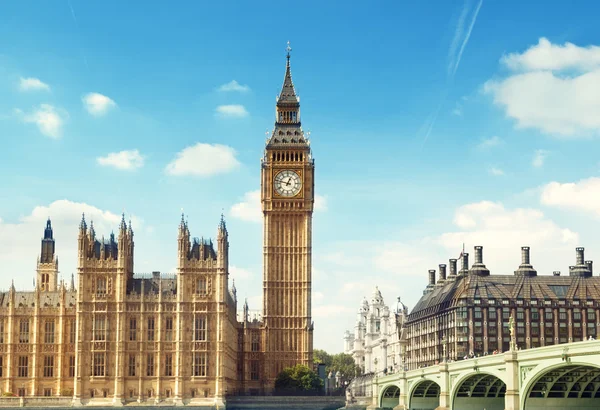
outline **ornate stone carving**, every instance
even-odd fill
[[[520,368],[521,374],[521,375],[520,381],[522,385],[527,378],[527,377],[530,371],[536,367],[538,366],[534,365],[531,365],[533,366],[523,366]]]

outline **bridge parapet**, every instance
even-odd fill
[[[525,350],[513,351],[447,363],[381,376],[374,379],[374,398],[370,409],[381,408],[385,396],[389,407],[391,394],[386,396],[386,390],[393,387],[400,390],[392,399],[398,398],[395,409],[411,408],[417,402],[427,408],[435,400],[439,401],[436,410],[465,409],[469,400],[490,410],[495,408],[509,410],[530,410],[526,404],[533,387],[538,385],[539,380],[549,374],[561,374],[555,369],[587,369],[580,380],[586,381],[585,375],[597,368],[600,373],[600,339],[566,344],[560,344]],[[555,400],[571,400],[570,396],[584,400],[600,399],[600,389],[578,392],[580,393]],[[585,406],[585,402],[577,403],[572,400],[567,408],[576,408]],[[438,394],[437,398],[431,396],[432,390]],[[570,384],[569,389],[576,388]],[[415,394],[422,395],[415,398]],[[531,402],[536,402],[534,397]]]

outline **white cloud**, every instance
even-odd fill
[[[517,128],[533,128],[552,135],[574,138],[588,137],[600,133],[600,118],[597,114],[600,110],[600,46],[579,47],[570,43],[561,46],[552,44],[543,37],[538,43],[522,53],[513,53],[501,58],[501,63],[510,69],[517,70],[504,79],[496,79],[486,82],[483,88],[484,92],[492,95],[494,103],[503,108],[507,116],[515,120]]]
[[[116,103],[110,98],[104,95],[97,93],[89,93],[82,97],[82,99],[84,106],[89,113],[94,116],[102,116],[106,114],[112,108],[116,107]]]
[[[482,201],[477,203],[467,204],[457,209],[454,221],[460,232],[449,232],[442,234],[433,240],[447,249],[457,249],[459,244],[484,245],[489,249],[489,256],[488,261],[506,271],[513,265],[518,263],[518,259],[506,261],[506,254],[517,254],[520,245],[535,247],[537,251],[548,255],[548,261],[556,262],[556,257],[551,254],[557,250],[562,254],[577,245],[578,234],[566,228],[562,228],[552,221],[546,218],[541,210],[526,208],[506,209],[502,204],[488,201]],[[515,245],[515,239],[521,243]]]
[[[247,117],[249,114],[245,107],[243,105],[239,105],[233,104],[235,105],[221,105],[216,108],[216,115],[223,118],[238,118]]]
[[[592,177],[572,183],[567,183],[551,182],[542,187],[540,198],[541,204],[568,210],[572,210],[585,212],[600,218],[600,178],[596,177]]]
[[[261,208],[260,190],[245,193],[242,201],[231,206],[230,213],[232,217],[246,221],[253,222],[262,222],[263,216]]]
[[[9,280],[14,278],[17,289],[32,289],[32,279],[35,275],[35,263],[40,251],[40,244],[39,240],[44,230],[47,218],[51,218],[56,244],[56,253],[59,258],[59,269],[63,278],[70,280],[71,273],[76,273],[77,257],[77,243],[78,229],[82,214],[85,213],[88,226],[92,220],[98,237],[103,235],[107,238],[112,230],[117,231],[121,216],[85,203],[63,199],[55,201],[47,205],[37,206],[27,215],[20,218],[17,222],[11,223],[0,221],[0,264],[6,272],[11,272],[11,278],[5,278],[1,286],[7,286]],[[141,226],[141,221],[135,217],[131,217],[134,230]]]
[[[521,246],[531,246],[531,262],[540,275],[547,275],[556,270],[566,271],[575,259],[574,247],[581,245],[578,233],[551,220],[540,209],[522,208],[507,208],[502,203],[482,201],[463,205],[455,210],[453,224],[428,236],[421,235],[409,240],[361,241],[340,241],[326,244],[316,252],[314,261],[328,276],[314,281],[314,291],[324,292],[327,296],[325,306],[317,310],[319,316],[315,315],[315,326],[322,329],[327,314],[331,315],[340,310],[339,320],[327,322],[328,334],[338,335],[338,341],[330,341],[325,337],[315,334],[315,346],[325,346],[331,350],[340,349],[342,345],[339,339],[346,329],[352,330],[355,319],[354,313],[364,296],[370,299],[374,287],[378,285],[388,306],[396,307],[396,297],[401,296],[404,303],[411,307],[419,300],[427,283],[429,269],[436,269],[437,278],[439,264],[448,264],[448,258],[458,258],[464,244],[466,252],[470,253],[470,264],[474,262],[473,247],[479,245],[484,247],[484,262],[493,275],[512,275],[521,262],[520,251]],[[600,252],[600,242],[596,240],[595,245],[587,242],[590,252]]]
[[[239,92],[244,93],[250,91],[250,87],[247,85],[243,85],[239,84],[236,80],[232,80],[231,82],[221,85],[218,89],[219,91],[224,92]]]
[[[500,137],[496,136],[491,136],[493,137],[481,139],[481,141],[477,146],[478,149],[484,150],[499,146],[503,144],[504,142]]]
[[[104,157],[98,157],[97,161],[99,165],[113,167],[117,169],[124,170],[134,170],[139,168],[144,165],[144,157],[140,154],[138,150],[126,150],[114,153],[110,153]]]
[[[314,210],[318,212],[321,211],[327,211],[328,207],[327,200],[326,196],[318,195],[319,194],[315,195],[314,206]]]
[[[231,206],[230,210],[230,214],[235,218],[251,222],[262,222],[263,218],[261,203],[260,190],[256,190],[245,193],[241,201]],[[316,194],[314,204],[314,212],[322,212],[327,211],[327,202],[326,197]]]
[[[568,42],[563,45],[552,44],[547,38],[541,37],[537,45],[532,46],[522,54],[516,53],[511,53],[502,57],[501,62],[511,69],[517,71],[538,71],[543,70],[552,71],[567,70],[572,69],[584,71],[589,71],[600,68],[600,47],[596,46],[580,47]]]
[[[25,113],[20,110],[15,110],[16,114],[20,117],[23,122],[36,124],[41,133],[49,137],[56,139],[61,137],[62,133],[62,128],[66,119],[68,118],[68,114],[65,110],[60,110],[49,104],[41,104],[38,108],[29,113]]]
[[[22,91],[36,91],[41,90],[46,91],[50,91],[50,86],[37,78],[32,77],[26,78],[20,77],[19,82],[19,89]]]
[[[204,177],[230,172],[240,166],[239,162],[236,158],[236,151],[231,147],[219,144],[196,143],[198,144],[186,148],[179,152],[174,160],[168,164],[165,171],[168,175],[181,176],[188,175]]]
[[[353,313],[353,309],[341,304],[328,304],[326,305],[317,305],[312,308],[312,317],[316,319],[323,319],[325,318],[330,319],[333,317],[337,317],[341,316],[350,315]],[[343,334],[340,334],[340,338],[341,338]]]
[[[231,265],[230,267],[229,265],[229,272],[232,276],[232,278],[237,280],[244,279],[248,279],[253,277],[254,275],[249,270],[235,266]]]
[[[549,152],[547,150],[539,149],[534,152],[534,153],[532,161],[532,166],[536,168],[542,168],[544,164]]]
[[[495,167],[491,167],[489,171],[491,175],[496,176],[501,176],[505,175],[504,171],[502,169]]]

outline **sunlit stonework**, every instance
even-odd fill
[[[220,405],[229,394],[265,394],[272,390],[275,377],[284,367],[299,363],[312,365],[313,327],[311,316],[311,242],[314,189],[313,162],[309,143],[300,126],[299,101],[292,82],[288,50],[284,84],[277,102],[277,116],[274,130],[267,142],[261,165],[261,187],[264,218],[264,303],[262,315],[251,313],[246,302],[239,316],[236,290],[229,277],[229,239],[224,217],[218,222],[216,240],[193,238],[184,215],[179,223],[177,272],[169,275],[158,273],[134,274],[134,230],[123,218],[115,236],[98,237],[91,221],[82,218],[79,228],[77,280],[58,283],[58,264],[50,219],[45,229],[34,292],[17,292],[13,285],[7,293],[0,293],[0,394],[23,396],[48,396],[72,398],[74,404],[123,404],[127,402]]]

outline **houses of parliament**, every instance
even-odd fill
[[[135,274],[134,230],[123,218],[115,236],[111,233],[108,240],[94,231],[93,222],[82,217],[79,227],[78,244],[77,280],[71,279],[70,285],[58,280],[58,261],[55,250],[60,250],[60,243],[55,243],[50,218],[45,227],[34,290],[26,292],[16,291],[13,284],[7,293],[0,293],[0,392],[5,395],[71,397],[74,405],[170,402],[174,404],[195,405],[224,403],[229,394],[269,394],[279,371],[295,364],[312,365],[313,327],[311,316],[311,242],[314,193],[314,165],[309,142],[301,127],[299,99],[292,83],[289,47],[284,82],[277,101],[275,127],[266,144],[261,164],[261,196],[264,226],[262,320],[250,320],[248,305],[244,302],[242,320],[237,317],[238,303],[235,289],[229,279],[229,234],[223,216],[218,224],[215,241],[194,239],[183,215],[178,230],[177,272],[169,277],[156,272],[150,275]]]

